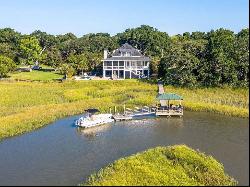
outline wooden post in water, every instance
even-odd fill
[[[114,114],[116,114],[116,105],[114,108]]]
[[[126,114],[126,110],[125,105],[124,103],[124,116]]]

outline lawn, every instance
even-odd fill
[[[203,153],[194,150],[184,145],[177,145],[179,146],[159,147],[152,149],[124,158],[118,160],[96,173],[90,176],[88,180],[82,185],[99,186],[233,186],[237,184],[236,181],[225,173],[223,165],[210,156],[207,156]]]
[[[10,79],[19,80],[23,80],[42,81],[49,81],[61,79],[63,76],[55,72],[51,72],[39,71],[34,70],[31,72],[16,72],[9,75],[10,77]]]
[[[0,140],[8,137],[17,135],[37,129],[46,125],[60,118],[76,114],[82,113],[84,109],[92,107],[98,108],[103,112],[108,112],[110,107],[117,106],[118,110],[122,111],[125,103],[127,107],[132,108],[136,106],[155,105],[156,102],[155,97],[157,93],[157,85],[135,80],[113,81],[96,81],[92,80],[82,82],[72,81],[68,81],[61,83],[55,81],[43,82],[15,82],[0,81]],[[166,91],[176,93],[184,96],[184,110],[207,111],[228,115],[242,117],[248,117],[249,113],[248,108],[249,103],[248,96],[248,89],[215,88],[207,89],[196,89],[192,90],[185,88],[165,87]]]

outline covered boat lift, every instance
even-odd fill
[[[183,108],[182,103],[183,97],[178,95],[174,93],[161,93],[163,94],[158,94],[156,98],[160,103],[157,107],[156,110],[156,116],[183,116]],[[177,105],[173,105],[175,104],[169,103],[172,101],[179,101],[179,104]]]

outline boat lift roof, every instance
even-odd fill
[[[84,111],[90,113],[94,113],[101,112],[99,110],[94,108],[91,108],[86,110]]]
[[[158,100],[183,100],[183,97],[174,93],[164,93],[162,94],[158,94],[156,98]]]

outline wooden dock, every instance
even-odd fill
[[[120,115],[116,114],[118,115],[113,115],[114,120],[117,121],[124,121],[131,120],[134,118],[132,116],[128,115]]]
[[[130,110],[125,110],[123,114],[114,114],[113,117],[115,121],[125,121],[134,119],[140,117],[138,118],[152,115],[155,115],[156,109],[155,107],[151,107],[145,106],[141,108],[135,107],[135,110],[129,109]]]
[[[164,89],[163,82],[159,81],[158,84],[158,95],[156,98],[159,102],[159,103],[152,107],[144,106],[142,108],[136,107],[133,108],[135,109],[126,108],[125,103],[124,105],[124,109],[123,114],[116,113],[116,105],[115,108],[113,117],[115,121],[123,121],[135,119],[139,117],[145,117],[150,115],[161,116],[178,116],[182,117],[183,115],[183,108],[181,104],[183,97],[178,95],[174,93],[165,93]],[[174,105],[169,102],[172,101],[179,101],[179,105]],[[111,109],[110,112],[111,114]]]
[[[163,110],[157,109],[156,112],[156,116],[178,116],[182,117],[183,115],[183,110],[182,109],[178,110]]]

